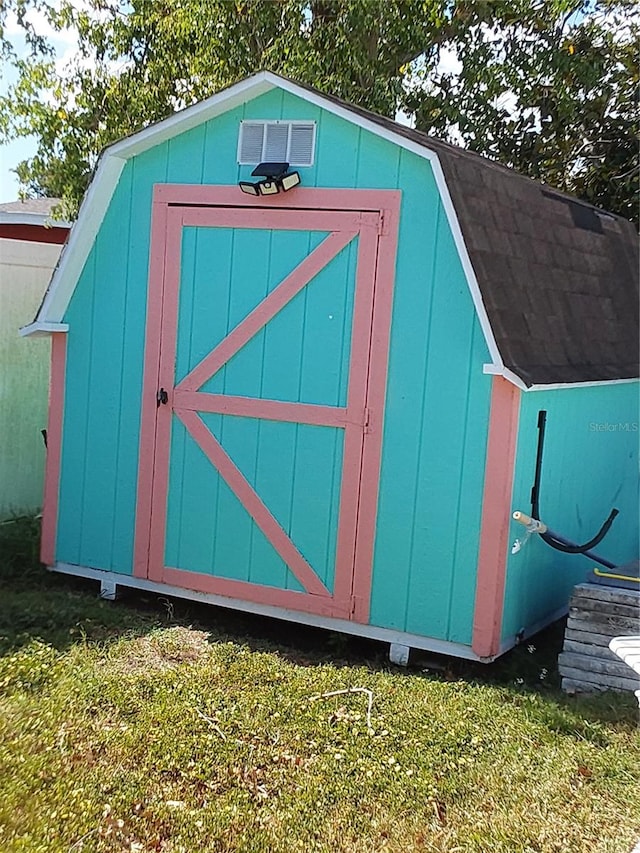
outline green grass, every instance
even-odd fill
[[[574,701],[558,692],[555,665],[559,634],[555,630],[510,654],[501,664],[483,668],[423,655],[407,672],[387,666],[383,647],[286,624],[134,595],[116,604],[100,601],[94,584],[47,573],[36,564],[37,523],[26,519],[0,528],[0,850],[51,853],[244,851],[251,853],[289,851],[434,851],[495,853],[626,853],[640,834],[640,741],[634,697],[612,695]],[[367,726],[364,693],[313,700],[320,693],[358,686],[373,692],[372,731]]]

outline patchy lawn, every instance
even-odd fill
[[[406,672],[387,666],[384,647],[266,620],[136,595],[115,604],[98,600],[96,584],[49,574],[38,567],[34,549],[36,525],[28,520],[0,527],[0,847],[3,853],[79,853],[166,851],[170,853],[321,851],[442,851],[472,853],[627,853],[640,835],[640,740],[634,696],[606,696],[576,701],[559,693],[555,671],[559,633],[552,632],[488,668],[423,656]],[[373,697],[370,729],[367,722],[368,693],[358,692],[316,699],[321,693],[364,687]]]

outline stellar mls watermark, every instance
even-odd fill
[[[592,432],[604,432],[608,433],[617,432],[622,432],[637,433],[639,429],[639,425],[638,422],[589,422],[589,430]]]

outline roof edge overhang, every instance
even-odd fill
[[[46,228],[53,228],[70,229],[73,224],[65,220],[58,220],[47,214],[27,213],[0,211],[0,225],[19,225],[38,226]]]
[[[530,390],[530,386],[527,386],[525,382],[518,375],[502,364],[489,363],[483,365],[483,374],[500,376],[515,385],[520,389],[524,391]]]
[[[460,259],[493,367],[497,370],[505,370],[478,283],[438,156],[436,152],[325,98],[321,94],[300,86],[289,80],[267,71],[262,71],[202,101],[110,146],[100,156],[98,166],[80,207],[79,214],[34,322],[25,328],[25,334],[36,333],[27,330],[38,325],[61,322],[112,197],[122,171],[127,160],[173,137],[276,88],[283,90],[397,145],[430,162],[446,215]]]
[[[483,369],[484,374],[500,376],[515,385],[523,391],[527,392],[544,391],[578,388],[597,387],[623,384],[636,383],[640,383],[640,377],[635,377],[605,380],[588,380],[570,383],[527,384],[515,373],[505,366],[499,367],[494,364],[484,364]]]
[[[67,333],[69,328],[68,324],[60,323],[45,322],[36,320],[30,324],[19,329],[19,336],[24,337],[30,336],[39,337],[47,336],[55,333]]]

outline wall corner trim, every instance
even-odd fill
[[[57,532],[60,476],[65,383],[67,335],[62,333],[53,333],[51,343],[51,368],[47,433],[47,443],[40,558],[44,564],[50,566],[55,563],[56,536]]]
[[[500,650],[506,574],[508,542],[520,404],[520,390],[504,376],[494,375],[492,385],[489,431],[487,445],[480,539],[473,625],[472,646],[474,653],[481,657],[496,656]]]

